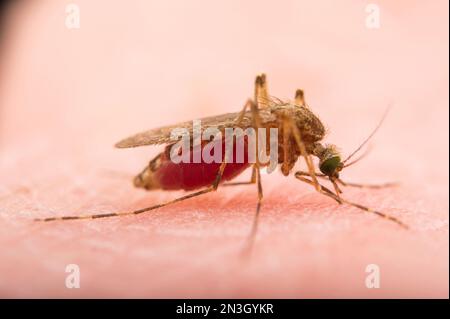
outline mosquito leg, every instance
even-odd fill
[[[249,99],[245,104],[238,117],[236,121],[236,125],[238,125],[242,122],[246,112],[249,107],[250,107],[252,116],[252,123],[254,127],[258,127],[259,123],[261,122],[258,109],[256,103]],[[220,182],[219,175],[222,176],[226,166],[228,157],[229,154],[227,153],[224,160],[221,165],[219,169],[219,173],[213,185],[214,189],[217,189]],[[261,76],[258,76],[256,80],[255,88],[255,92],[257,92],[258,88],[257,90],[258,85],[261,85]],[[253,174],[252,176],[252,182],[254,179]],[[234,141],[230,142],[234,143]],[[264,78],[265,80],[265,75]]]
[[[251,249],[257,232],[257,228],[263,195],[259,162],[259,158],[257,158],[255,163],[252,168],[252,176],[250,182],[238,183],[231,183],[227,185],[234,185],[253,184],[257,181],[258,191],[258,199],[255,217],[252,225],[252,229],[248,241],[247,252]],[[242,120],[244,114],[249,105],[251,109],[252,119],[252,124],[253,128],[258,129],[261,125],[261,120],[259,114],[258,104],[250,100],[249,100],[244,108],[238,121]],[[257,77],[255,83],[255,100],[258,101],[260,94],[267,94],[267,89],[265,79],[265,74]],[[256,145],[258,145],[258,135],[256,135]],[[221,170],[220,174],[222,174],[224,170]]]
[[[89,215],[79,216],[70,216],[54,217],[39,219],[35,219],[35,221],[42,221],[49,222],[47,221],[68,220],[92,219],[112,217],[116,217],[130,215],[135,215],[147,212],[156,209],[164,207],[168,205],[176,203],[187,199],[205,194],[211,192],[216,191],[221,181],[226,164],[224,160],[220,167],[213,184],[209,187],[203,190],[183,196],[165,203],[160,204],[148,207],[133,211],[127,212],[110,213]]]
[[[322,188],[326,193],[327,194],[323,193],[323,194],[328,196],[341,203],[345,203],[346,204],[360,209],[391,221],[406,229],[409,229],[409,226],[404,223],[395,217],[381,212],[377,211],[365,206],[355,203],[351,202],[340,197],[339,198],[333,193],[328,189],[326,189],[323,185]],[[307,183],[311,185],[313,185],[312,181],[308,179],[303,177],[302,174],[297,174],[296,172],[295,177],[302,181]]]
[[[268,101],[267,85],[265,73],[257,76],[255,80],[254,95],[254,101],[248,100],[245,104],[236,121],[237,124],[240,124],[243,120],[246,112],[249,107],[252,111],[252,115],[254,118],[256,114],[256,121],[258,125],[261,122],[258,111],[258,106],[261,102],[261,100]],[[268,102],[264,102],[263,105],[264,105]]]
[[[299,130],[291,121],[291,126],[293,130],[293,134],[297,144],[299,147],[302,155],[305,159],[311,178],[317,191],[321,190],[320,189],[320,184],[319,184],[315,175],[315,172],[311,156],[306,152],[306,148],[301,138],[301,134]]]
[[[331,198],[337,202],[337,203],[342,204],[342,199],[335,195],[331,190],[326,187],[321,185],[321,188],[319,192],[320,193]],[[309,184],[309,185],[314,186],[314,182],[311,180],[302,176],[302,174],[299,174],[295,173],[295,177],[301,181],[302,181]]]
[[[280,167],[283,174],[283,175],[288,176],[296,161],[297,161],[297,157],[292,157],[292,154],[290,154],[292,148],[292,144],[290,136],[291,136],[291,132],[290,127],[287,126],[285,121],[283,117],[279,122],[279,126],[283,127],[282,128],[283,140],[283,162]]]
[[[295,104],[299,106],[306,106],[304,98],[304,91],[300,89],[298,89],[296,90],[295,99]]]
[[[336,179],[337,183],[345,187],[352,187],[363,188],[378,189],[391,187],[395,187],[399,185],[400,184],[395,182],[380,184],[361,184],[357,183],[345,182],[342,179],[338,178],[339,179]],[[316,176],[316,177],[321,178],[326,180],[330,180],[329,179],[326,175],[321,173],[315,172]],[[311,175],[307,172],[299,171],[295,173],[304,176],[309,176]]]
[[[252,175],[250,181],[244,182],[237,182],[225,183],[221,185],[222,187],[233,186],[248,185],[255,184],[256,182],[256,170],[254,166],[252,168]]]
[[[345,200],[343,200],[343,202],[351,206],[353,206],[367,212],[372,213],[378,216],[391,221],[406,229],[409,229],[409,226],[400,220],[393,216],[377,211],[365,206]]]
[[[321,173],[315,172],[316,177],[322,178],[328,180],[330,179],[326,176],[327,175]],[[310,173],[309,172],[299,171],[294,174],[297,174],[303,176],[310,176]]]
[[[244,251],[246,253],[250,252],[256,237],[258,227],[260,211],[261,210],[263,195],[263,191],[261,179],[261,175],[259,167],[258,168],[256,164],[254,166],[256,172],[256,176],[258,193],[258,200],[256,209],[256,213],[255,213],[251,230],[248,239],[246,247]]]
[[[255,183],[256,182],[248,181],[246,182],[235,182],[222,184],[221,186],[224,187],[238,186],[251,185]]]
[[[261,119],[259,113],[258,105],[253,101],[249,99],[244,106],[237,119],[236,122],[237,125],[241,124],[248,108],[252,109],[251,110],[252,124],[256,131],[261,125]],[[256,78],[255,83],[255,99],[257,99],[261,93],[267,92],[267,90],[265,77],[264,73]],[[250,183],[244,183],[249,184],[255,183],[255,167],[252,172],[252,177]],[[222,175],[226,165],[226,161],[223,162],[220,169]],[[256,137],[256,145],[258,145],[258,134]],[[229,183],[228,185],[236,184],[234,183]],[[217,185],[215,182],[216,187],[217,189]],[[238,183],[241,185],[243,183]]]
[[[143,213],[170,205],[187,199],[205,194],[211,192],[216,191],[219,185],[221,180],[227,163],[226,159],[222,162],[215,179],[211,186],[203,190],[183,196],[168,202],[148,207],[133,211],[127,212],[107,213],[103,214],[99,214],[76,216],[70,216],[54,217],[38,219],[35,219],[35,221],[42,221],[46,222],[50,221],[67,220],[93,219],[101,218],[116,217],[130,215],[135,215]],[[225,157],[229,156],[226,153]]]
[[[246,112],[249,107],[252,113],[252,120],[255,129],[261,126],[261,119],[259,115],[259,106],[261,100],[267,101],[269,100],[267,86],[266,78],[265,73],[257,76],[255,80],[254,97],[254,102],[250,99],[246,102],[236,121],[237,124],[240,124],[242,122]],[[261,103],[264,105],[266,103]]]
[[[259,106],[261,100],[268,101],[268,95],[266,79],[265,74],[261,75],[256,77],[255,84],[255,102],[250,104],[252,116],[252,125],[255,130],[262,127],[261,123],[261,119],[259,113]],[[258,194],[258,199],[256,211],[248,241],[247,251],[251,250],[257,231],[258,221],[260,212],[263,195],[263,191],[262,186],[260,169],[259,156],[257,156],[255,165],[253,165],[252,176],[250,183],[257,182]],[[256,144],[258,149],[258,141],[259,133],[256,136]]]
[[[380,184],[362,184],[356,183],[346,182],[339,178],[335,180],[337,181],[336,182],[345,187],[369,188],[374,189],[378,189],[390,187],[395,187],[399,185],[400,184],[395,182]],[[329,180],[328,176],[324,174],[316,172],[315,173],[316,177],[321,178],[327,180]],[[295,173],[303,176],[310,176],[309,172],[299,171]]]
[[[340,179],[337,179],[337,182],[341,184],[342,186],[349,187],[366,188],[375,189],[379,189],[383,188],[392,187],[398,186],[398,183],[393,183],[375,184],[362,184],[346,182]]]
[[[332,184],[336,194],[336,196],[340,197],[340,195],[342,192],[342,191],[339,187],[336,181],[335,180],[330,178],[330,181]]]
[[[270,101],[269,97],[267,83],[266,76],[263,72],[263,74],[257,76],[255,80],[255,85],[254,100],[258,107],[259,108],[263,108],[267,106],[268,105],[268,101]]]
[[[304,158],[308,168],[309,174],[311,178],[316,191],[320,192],[321,186],[318,182],[315,173],[315,171],[311,156],[307,153],[305,145],[302,140],[300,131],[295,124],[291,119],[285,116],[283,119],[283,130],[288,130],[293,135],[301,154]]]
[[[327,175],[320,173],[315,172],[316,176],[316,177],[321,178],[323,179],[331,182],[335,190],[335,193],[337,197],[340,197],[340,194],[344,193],[342,191],[337,184],[336,181],[330,179]],[[303,176],[312,176],[307,172],[300,171],[296,172],[296,175]]]
[[[257,174],[257,170],[255,166],[253,166],[252,169],[251,181],[249,181],[253,184],[256,183]]]
[[[287,118],[290,129],[300,150],[301,154],[304,158],[306,162],[308,168],[309,174],[311,178],[316,191],[320,192],[321,185],[319,183],[317,179],[313,163],[311,156],[307,153],[305,145],[304,145],[300,131],[291,118]],[[296,104],[302,106],[306,106],[303,90],[299,89],[296,91],[295,100]],[[339,194],[339,192],[336,193]],[[286,118],[285,121],[286,123]]]
[[[214,189],[212,186],[203,190],[183,196],[165,203],[160,204],[148,207],[133,211],[127,212],[108,213],[102,214],[85,215],[75,216],[49,217],[49,218],[35,219],[35,221],[42,221],[46,222],[50,221],[69,220],[92,219],[115,217],[130,215],[136,215],[167,206],[168,205],[183,201],[184,200],[205,194],[214,191]]]

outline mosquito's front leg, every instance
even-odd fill
[[[336,196],[340,198],[340,193],[341,195],[342,191],[335,180],[331,178],[329,178],[329,179],[332,184],[335,191]]]
[[[105,218],[132,215],[136,215],[167,206],[168,205],[172,204],[191,198],[208,193],[214,191],[214,187],[208,187],[206,189],[180,197],[170,201],[160,204],[155,205],[137,210],[128,212],[107,213],[103,214],[84,215],[76,216],[64,216],[60,217],[40,218],[34,220],[36,221],[42,221],[46,222],[51,221],[72,220],[91,219]]]
[[[357,203],[351,202],[335,195],[332,191],[322,186],[322,190],[321,193],[335,200],[340,204],[344,203],[351,206],[355,207],[383,218],[391,221],[406,229],[409,229],[409,226],[404,223],[400,220],[393,216],[374,210],[366,206]],[[313,185],[312,181],[304,177],[303,172],[297,172],[301,174],[297,174],[296,172],[295,177],[298,179],[311,185]]]
[[[342,190],[339,187],[336,182],[331,179],[326,175],[321,173],[315,172],[316,176],[319,178],[321,178],[330,182],[331,182],[335,190],[335,195],[340,198],[340,194],[342,194]],[[299,171],[295,173],[295,174],[299,176],[306,176],[311,177],[311,175],[307,172]]]
[[[297,171],[295,174],[305,176],[309,176],[310,178],[310,173],[308,172],[301,171]],[[316,177],[322,178],[328,180],[328,177],[324,174],[316,172],[315,173]]]
[[[319,193],[320,193],[331,198],[337,202],[338,204],[342,204],[342,199],[337,196],[330,190],[326,187],[322,185],[320,185],[321,187],[319,191]],[[300,174],[305,172],[296,172],[295,175],[296,178],[314,187],[314,183],[313,181],[309,179],[304,177],[304,174]]]
[[[336,180],[339,183],[343,186],[348,187],[367,188],[374,189],[378,189],[390,187],[394,187],[399,185],[399,184],[394,182],[381,184],[361,184],[357,183],[345,182],[341,179],[340,178]]]
[[[336,178],[337,184],[338,183],[345,187],[367,188],[374,189],[378,189],[391,187],[395,187],[399,185],[399,183],[394,182],[379,184],[364,184],[348,182],[344,182],[342,179],[338,178],[337,180]],[[316,176],[323,179],[328,180],[329,180],[328,176],[324,174],[316,172],[315,171]],[[299,171],[295,173],[303,176],[310,176],[309,172]]]
[[[283,131],[285,132],[287,131],[286,135],[289,136],[292,134],[303,158],[304,158],[307,165],[308,170],[314,186],[317,191],[320,192],[321,186],[317,180],[313,163],[311,156],[307,153],[305,145],[302,140],[300,131],[292,119],[287,115],[282,116],[283,124]]]

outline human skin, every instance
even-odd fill
[[[10,8],[0,59],[0,297],[213,297],[332,298],[449,297],[448,172],[448,1],[379,1],[381,24],[380,29],[367,29],[365,4],[358,1],[286,1],[275,4],[246,1],[172,3],[168,4],[133,1],[124,5],[107,1],[75,1],[81,9],[80,29],[65,28],[65,2],[50,1],[26,2]],[[253,92],[254,76],[263,71],[268,75],[269,93],[283,99],[292,99],[296,88],[304,88],[308,104],[329,129],[325,141],[340,146],[344,157],[353,151],[376,126],[388,104],[392,104],[389,115],[372,141],[373,150],[365,159],[340,173],[345,181],[369,183],[400,182],[398,187],[378,190],[345,188],[343,197],[397,217],[410,226],[409,230],[356,208],[338,204],[292,177],[277,172],[263,175],[264,198],[257,237],[250,256],[241,255],[256,210],[256,186],[229,187],[142,215],[110,219],[38,223],[33,218],[135,210],[182,196],[183,192],[148,192],[133,187],[132,179],[162,147],[113,149],[114,142],[141,130],[217,114],[239,111]],[[66,289],[66,265],[75,264],[80,267],[80,289]],[[373,264],[380,266],[380,289],[366,287],[367,266]],[[251,173],[246,172],[238,181],[245,181]],[[296,168],[304,169],[304,161]]]

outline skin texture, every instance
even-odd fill
[[[24,1],[9,11],[0,57],[0,297],[323,297],[428,297],[449,298],[448,176],[448,3],[444,1],[377,1],[381,11],[381,29],[367,29],[364,3],[357,1],[286,1],[273,5],[238,1],[159,4],[134,0],[125,7],[110,1],[76,1],[81,10],[81,29],[72,30],[65,28],[65,8],[61,1]],[[143,130],[225,112],[238,112],[252,95],[254,76],[261,71],[268,73],[269,93],[284,99],[293,97],[296,88],[304,88],[308,104],[328,127],[327,141],[341,147],[344,156],[352,152],[376,125],[389,103],[394,103],[390,114],[372,142],[374,149],[366,159],[340,173],[344,180],[369,183],[400,182],[400,187],[378,190],[344,189],[345,198],[394,215],[411,226],[407,231],[390,222],[348,206],[340,206],[291,176],[283,177],[280,172],[263,174],[264,198],[258,234],[251,256],[240,256],[253,219],[257,191],[255,185],[228,188],[143,215],[114,219],[40,224],[31,222],[34,217],[111,212],[142,208],[181,196],[183,192],[148,192],[132,187],[132,179],[163,147],[147,147],[119,150],[111,146],[120,139]],[[66,265],[77,264],[81,272],[81,289],[66,289]],[[380,289],[368,289],[365,283],[369,263],[380,267]],[[238,179],[250,178],[250,170]]]

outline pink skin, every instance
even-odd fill
[[[176,5],[141,1],[121,6],[117,2],[77,0],[81,10],[81,29],[69,30],[64,27],[65,7],[60,0],[26,2],[11,12],[0,58],[0,297],[432,297],[449,298],[448,169],[448,1],[377,1],[381,11],[381,29],[366,29],[364,3],[357,1],[304,2],[291,0],[275,5],[237,1],[203,1]],[[184,192],[148,192],[132,187],[132,178],[163,148],[153,147],[119,150],[111,146],[122,138],[145,129],[226,112],[237,112],[252,94],[254,76],[264,70],[268,75],[270,94],[289,99],[298,87],[305,89],[307,102],[330,129],[325,141],[339,145],[345,158],[368,135],[389,103],[395,103],[386,121],[373,140],[374,151],[361,162],[341,172],[341,178],[354,182],[377,183],[399,181],[400,187],[378,190],[343,189],[345,198],[399,217],[412,228],[408,231],[378,217],[347,206],[340,206],[291,176],[285,179],[279,172],[263,176],[264,198],[258,235],[250,258],[242,259],[240,253],[249,232],[256,205],[256,186],[230,187],[140,216],[71,222],[33,223],[32,218],[62,215],[101,213],[138,209],[181,196]],[[65,266],[78,263],[81,271],[81,289],[65,288]],[[381,289],[368,289],[365,284],[366,266],[377,263],[381,272]],[[247,181],[249,171],[237,179]]]

